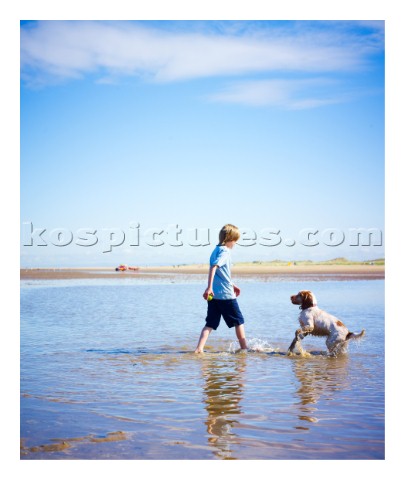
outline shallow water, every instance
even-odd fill
[[[245,326],[250,349],[248,354],[238,352],[233,331],[222,322],[209,338],[205,355],[193,355],[206,312],[206,303],[202,298],[206,276],[179,277],[175,280],[153,279],[149,280],[33,281],[21,282],[21,459],[384,459],[384,281],[287,281],[273,282],[238,280],[242,291],[239,303],[246,320]],[[350,344],[348,353],[334,358],[326,356],[325,339],[306,337],[302,345],[310,355],[289,357],[285,354],[297,327],[298,308],[290,303],[289,296],[304,288],[316,292],[320,307],[339,317],[353,332],[366,328],[366,337]]]

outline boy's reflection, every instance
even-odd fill
[[[243,395],[244,379],[244,373],[246,366],[246,355],[242,354],[235,354],[224,357],[214,356],[206,356],[202,364],[202,371],[205,382],[204,390],[205,396],[204,400],[207,413],[207,419],[205,423],[207,427],[209,445],[216,447],[215,454],[224,459],[232,459],[232,446],[237,440],[237,435],[232,432],[232,427],[238,423],[238,417],[242,412],[240,404]]]

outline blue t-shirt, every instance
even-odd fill
[[[210,257],[210,267],[217,265],[218,267],[215,272],[213,283],[214,298],[220,300],[236,299],[231,278],[231,262],[230,249],[223,245],[217,245]]]

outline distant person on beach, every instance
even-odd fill
[[[203,353],[205,344],[212,330],[216,330],[219,325],[222,316],[230,329],[234,327],[241,349],[247,350],[247,346],[244,328],[244,319],[236,299],[240,294],[240,289],[231,282],[231,250],[240,237],[240,233],[238,227],[227,223],[221,230],[219,234],[219,243],[213,251],[210,258],[210,267],[208,277],[208,285],[203,295],[204,299],[208,301],[206,324],[202,330],[195,353]]]

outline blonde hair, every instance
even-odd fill
[[[230,241],[237,241],[240,237],[240,233],[238,227],[235,226],[231,224],[225,224],[227,225],[223,226],[219,233],[219,244],[222,245]]]

